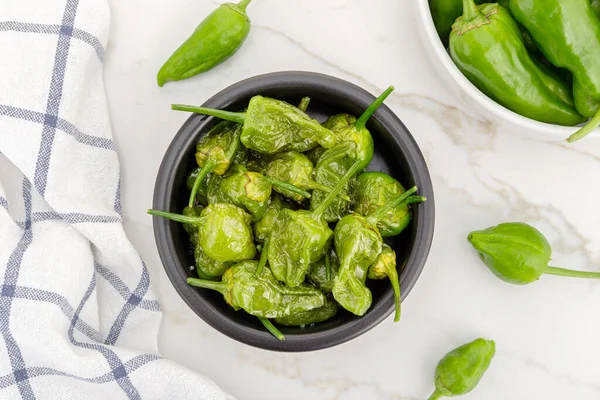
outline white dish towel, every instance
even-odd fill
[[[119,191],[119,167],[115,145],[111,133],[103,82],[102,66],[109,29],[109,10],[106,0],[0,0],[0,399],[196,399],[219,400],[231,399],[211,381],[158,356],[157,340],[162,311],[151,288],[147,270],[123,231]]]

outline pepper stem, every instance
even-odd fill
[[[284,189],[292,192],[306,198],[310,198],[312,194],[291,184],[269,176],[264,176],[265,180],[271,185],[280,189]]]
[[[153,209],[150,209],[146,212],[151,215],[163,217],[177,222],[189,224],[197,224],[201,221],[201,217],[195,217],[172,213]]]
[[[374,226],[382,219],[383,219],[390,210],[399,205],[404,203],[411,195],[417,191],[417,187],[413,186],[412,188],[406,191],[400,195],[395,197],[386,204],[379,208],[367,217],[367,221],[370,225]],[[424,196],[422,200],[426,200]]]
[[[390,86],[375,100],[359,118],[355,124],[355,129],[359,130],[364,128],[367,122],[375,112],[383,103],[385,100],[395,89],[393,86]]]
[[[188,205],[190,207],[194,206],[197,194],[202,183],[206,177],[215,167],[215,163],[210,159],[200,171],[197,176],[194,182],[191,192]]]
[[[245,122],[246,113],[242,112],[233,112],[222,110],[212,109],[203,107],[187,105],[177,104],[172,104],[172,110],[181,111],[185,111],[205,115],[213,116],[217,118],[242,124]]]
[[[463,20],[466,21],[471,21],[479,17],[483,16],[474,0],[463,0]]]
[[[600,272],[577,271],[555,267],[548,266],[544,272],[545,273],[553,275],[569,277],[579,278],[600,279]]]
[[[346,184],[361,168],[362,160],[357,160],[348,171],[338,182],[334,188],[328,193],[326,197],[320,205],[313,211],[313,215],[317,217],[321,217],[325,212],[329,206],[333,201],[339,194],[343,189]]]
[[[241,9],[245,13],[248,6],[252,0],[241,0],[237,5],[239,9]]]
[[[326,276],[326,280],[329,282],[331,279],[332,272],[331,263],[330,254],[328,251],[325,255],[325,260]]]
[[[261,275],[266,264],[267,263],[269,243],[270,241],[270,236],[266,236],[261,253],[259,261],[256,272],[256,275],[259,276]]]
[[[568,143],[573,143],[583,138],[600,126],[600,109],[596,114],[586,125],[570,136],[567,140]]]
[[[391,268],[390,271],[387,271],[388,277],[392,286],[394,294],[395,308],[395,313],[394,322],[399,322],[401,318],[401,293],[398,274],[396,268]]]
[[[429,400],[437,400],[443,397],[444,397],[444,395],[436,390],[428,399]]]
[[[274,336],[278,339],[278,340],[283,341],[285,340],[285,336],[272,324],[270,320],[266,319],[267,318],[258,317],[258,318],[266,329]]]
[[[298,107],[301,111],[306,112],[308,108],[311,98],[309,97],[304,97],[299,104]]]
[[[332,188],[328,186],[319,183],[311,179],[308,183],[307,188],[313,190],[318,190],[323,192],[328,193],[332,191]],[[350,197],[349,196],[342,193],[341,192],[338,196],[338,197],[346,201],[350,201]]]
[[[187,281],[188,284],[195,287],[203,288],[217,291],[223,295],[225,295],[227,290],[226,284],[222,282],[217,282],[206,280],[194,278],[188,278]]]

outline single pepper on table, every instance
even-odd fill
[[[249,33],[251,25],[246,10],[251,0],[243,0],[238,3],[225,3],[221,5],[207,17],[195,30],[192,34],[170,57],[160,69],[157,76],[158,85],[162,87],[165,82],[183,80],[209,70],[229,58],[239,49],[246,39]]]
[[[549,266],[551,260],[552,250],[549,243],[542,233],[530,225],[522,223],[505,223],[483,230],[470,232],[468,240],[478,252],[482,260],[498,278],[509,283],[523,285],[537,281],[543,273],[554,275],[579,278],[600,279],[600,272],[577,271]]]
[[[450,38],[450,52],[453,60],[466,77],[485,94],[500,104],[521,115],[538,121],[568,126],[572,126],[585,122],[586,118],[577,111],[572,91],[568,84],[541,69],[528,53],[523,43],[521,33],[517,24],[507,10],[497,4],[485,4],[477,7],[473,0],[463,0],[464,13],[453,26]]]
[[[573,89],[575,104],[579,113],[584,116],[592,119],[580,130],[568,138],[568,142],[574,142],[584,137],[600,125],[600,21],[591,4],[590,0],[510,0],[510,8],[516,20],[524,26],[534,38],[549,61],[557,67],[569,70],[573,75]]]
[[[427,400],[437,400],[443,397],[451,397],[463,395],[473,391],[487,371],[492,360],[495,354],[495,342],[491,340],[487,340],[480,338],[461,346],[450,352],[439,361],[435,373],[435,391]]]
[[[382,250],[383,240],[377,228],[379,221],[388,217],[391,210],[400,204],[417,203],[425,201],[423,196],[411,196],[418,189],[413,187],[390,201],[366,217],[355,214],[350,214],[342,218],[335,227],[334,236],[335,248],[340,260],[340,267],[339,272],[335,279],[332,292],[336,301],[344,308],[358,316],[364,315],[370,307],[372,302],[372,294],[365,284],[369,268],[376,260]],[[400,315],[398,302],[396,316]]]
[[[194,106],[173,104],[172,110],[185,111],[206,115],[242,124],[243,128],[240,139],[244,146],[259,153],[270,155],[286,151],[295,151],[302,152],[310,150],[320,145],[327,148],[334,146],[336,142],[336,138],[333,132],[321,125],[297,107],[283,101],[261,96],[255,96],[251,98],[246,112],[234,112]]]
[[[323,126],[334,132],[337,138],[337,145],[323,153],[316,165],[314,173],[314,180],[322,185],[331,186],[335,185],[339,180],[349,169],[355,161],[360,161],[359,170],[366,168],[373,158],[374,146],[373,138],[366,126],[367,122],[393,91],[395,87],[391,86],[382,93],[357,120],[353,115],[345,114],[334,115],[324,122]],[[336,222],[347,213],[349,203],[341,199],[335,199],[327,209],[324,215],[327,222]],[[317,209],[325,199],[326,193],[316,191],[311,199],[311,210]],[[347,184],[342,193],[346,195],[349,189]]]

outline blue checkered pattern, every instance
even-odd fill
[[[79,398],[77,391],[102,394],[101,398],[180,398],[229,399],[212,382],[160,357],[157,350],[157,338],[161,315],[160,306],[151,289],[148,270],[127,239],[123,230],[119,171],[115,144],[111,136],[101,79],[95,79],[84,95],[77,97],[91,71],[101,76],[108,30],[108,9],[105,0],[42,0],[30,2],[3,0],[0,12],[0,164],[0,398]]]

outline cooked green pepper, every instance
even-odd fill
[[[395,312],[395,316],[394,321],[399,323],[401,315],[401,296],[399,280],[396,261],[396,253],[388,245],[383,244],[381,252],[373,264],[369,268],[367,278],[375,280],[381,280],[389,278],[394,292]]]
[[[240,124],[234,124],[227,121],[223,121],[217,125],[199,139],[196,148],[196,160],[201,169],[197,175],[192,187],[189,202],[190,208],[194,204],[197,194],[202,186],[208,174],[212,172],[218,175],[222,175],[226,173],[241,146],[240,142],[241,128]]]
[[[435,374],[435,390],[428,400],[437,400],[443,397],[452,397],[466,394],[472,391],[477,385],[486,372],[495,354],[495,342],[490,340],[480,339],[461,346],[449,353],[441,359],[437,366]]]
[[[335,227],[334,236],[335,248],[340,260],[340,267],[339,272],[334,281],[333,292],[334,298],[342,307],[358,316],[364,315],[371,306],[372,298],[371,292],[365,285],[368,269],[376,260],[382,250],[383,240],[377,228],[377,224],[381,219],[386,218],[389,211],[398,205],[407,202],[419,202],[426,201],[422,196],[411,196],[418,188],[413,187],[390,201],[366,217],[355,214],[351,214],[342,218]]]
[[[469,241],[478,252],[482,260],[497,277],[509,283],[523,285],[537,281],[543,273],[555,275],[582,278],[600,279],[600,272],[593,272],[577,271],[549,266],[552,251],[550,245],[542,233],[533,227],[523,223],[504,223],[484,230],[471,232],[468,237]]]
[[[197,192],[195,198],[196,202],[204,206],[208,205],[207,196],[208,184],[206,178],[199,183],[197,188]],[[193,191],[196,180],[198,176],[201,171],[201,167],[196,167],[189,173],[186,179],[186,185],[189,191]]]
[[[186,224],[198,226],[199,243],[206,255],[212,259],[223,263],[230,262],[237,262],[252,259],[256,256],[256,250],[253,240],[252,229],[250,225],[251,217],[240,208],[229,204],[211,204],[203,210],[200,216],[188,216],[157,210],[148,210],[149,214],[166,218]]]
[[[555,66],[569,70],[573,74],[574,80],[573,92],[577,109],[581,115],[592,119],[588,124],[570,137],[567,141],[574,142],[584,137],[600,125],[600,20],[596,14],[589,0],[510,0],[510,6],[511,10],[516,19],[529,31],[540,47],[545,55]]]
[[[326,186],[334,186],[356,160],[361,160],[360,170],[366,168],[372,160],[374,147],[372,136],[366,127],[366,123],[395,88],[390,87],[379,96],[358,119],[348,114],[341,114],[330,117],[323,125],[335,133],[339,144],[333,148],[323,153],[315,168],[315,181]],[[349,203],[341,199],[336,199],[324,213],[327,222],[335,222],[347,213]],[[325,198],[326,193],[316,191],[311,199],[311,210],[317,209]],[[341,194],[346,195],[350,185],[346,186]]]
[[[254,316],[265,318],[277,318],[292,315],[322,307],[326,301],[325,295],[315,288],[305,285],[294,288],[290,288],[277,281],[269,269],[265,268],[260,275],[256,273],[257,261],[246,261],[235,265],[225,272],[222,278],[222,282],[218,282],[188,278],[187,283],[197,287],[215,290],[223,294],[226,302],[235,309],[241,309]]]
[[[296,287],[303,282],[311,264],[323,257],[331,243],[333,233],[323,217],[325,210],[341,191],[345,185],[358,171],[361,161],[357,161],[355,164],[337,184],[327,197],[320,207],[313,211],[301,210],[293,211],[284,209],[285,217],[282,224],[273,230],[268,248],[268,261],[271,269],[276,278],[284,282],[291,287]]]
[[[332,318],[337,314],[338,308],[336,301],[327,300],[325,304],[322,307],[277,318],[274,320],[277,324],[285,326],[296,326],[303,327],[318,323],[323,322]]]
[[[257,241],[261,241],[263,243],[257,273],[261,273],[267,262],[269,244],[271,235],[274,230],[282,224],[285,217],[283,211],[283,210],[291,208],[288,204],[282,201],[279,195],[275,195],[270,202],[267,208],[267,210],[262,219],[254,224],[255,237]]]
[[[285,182],[281,182],[270,177],[266,177],[259,173],[249,171],[243,166],[235,163],[229,170],[226,175],[221,178],[215,177],[210,179],[208,187],[207,197],[209,204],[225,203],[232,204],[245,209],[252,215],[254,222],[259,221],[265,214],[272,191],[272,186],[282,187],[296,194],[300,193],[307,197],[311,197],[309,193],[295,187]]]
[[[484,4],[478,8],[472,0],[463,0],[464,15],[454,24],[450,39],[450,52],[453,60],[466,77],[485,94],[503,106],[523,116],[543,122],[572,126],[584,122],[585,118],[577,112],[572,92],[566,83],[540,69],[527,52],[522,40],[521,33],[517,24],[507,10],[497,4]]]
[[[307,275],[308,280],[325,293],[329,293],[332,291],[335,278],[337,275],[340,267],[340,263],[333,245],[322,259],[311,265],[310,269]]]
[[[265,154],[274,154],[290,150],[302,152],[312,149],[319,145],[328,148],[333,146],[336,142],[336,137],[333,132],[323,127],[315,120],[296,107],[280,100],[255,95],[250,101],[246,112],[233,112],[186,105],[172,105],[172,110],[186,111],[213,116],[218,118],[243,124],[243,130],[241,136],[241,142],[249,149]]]
[[[371,213],[405,191],[404,187],[394,178],[382,172],[368,172],[362,174],[357,177],[355,187],[353,192],[354,204],[353,208],[355,212],[364,216]],[[409,225],[411,218],[410,210],[408,205],[403,204],[391,210],[387,218],[381,220],[378,224],[378,229],[383,237],[389,237],[398,235]]]
[[[242,0],[238,4],[224,3],[214,11],[199,25],[188,39],[175,51],[158,72],[157,81],[159,86],[163,86],[166,82],[186,79],[211,69],[233,55],[243,44],[249,33],[251,24],[247,14],[246,9],[251,0]]]

